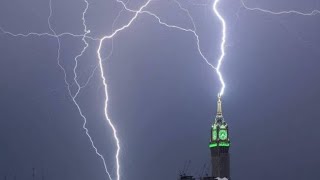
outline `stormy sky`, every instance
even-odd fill
[[[320,70],[320,16],[274,15],[242,9],[239,0],[221,0],[219,9],[227,22],[227,53],[222,69],[226,87],[223,103],[224,119],[229,123],[231,143],[231,175],[234,180],[255,179],[263,180],[276,179],[317,179],[320,160],[319,128],[320,124]],[[155,19],[147,15],[140,15],[129,28],[117,35],[114,39],[105,41],[102,51],[103,57],[107,57],[113,48],[113,53],[103,64],[108,83],[109,103],[108,112],[117,129],[121,145],[121,174],[123,180],[152,180],[175,179],[187,162],[191,162],[187,173],[197,175],[209,172],[210,158],[209,148],[210,128],[215,116],[217,95],[221,86],[216,73],[206,64],[198,53],[195,38],[191,33],[170,29],[158,24]],[[101,160],[95,153],[82,127],[83,120],[68,94],[63,73],[57,62],[57,39],[47,36],[14,37],[0,33],[0,178],[32,179],[32,168],[36,169],[37,178],[68,180],[108,179]],[[116,148],[111,129],[104,117],[104,91],[98,69],[86,87],[82,89],[77,100],[88,120],[87,127],[99,151],[105,158],[111,174],[115,178],[115,152]],[[49,0],[0,0],[0,28],[13,33],[51,33],[47,22],[49,14]],[[221,37],[221,25],[212,11],[212,1],[180,0],[181,4],[190,11],[197,27],[202,51],[212,64],[216,64],[219,56],[219,45]],[[86,4],[81,0],[52,0],[52,26],[57,33],[69,32],[83,35],[81,16]],[[87,25],[91,32],[90,36],[99,38],[112,32],[112,25],[122,6],[114,0],[89,0],[90,5],[86,17]],[[293,9],[304,12],[320,9],[320,0],[247,0],[247,5],[278,11]],[[170,0],[158,0],[151,3],[148,9],[160,16],[163,21],[188,28],[193,27],[185,12]],[[81,52],[83,45],[81,38],[66,36],[61,38],[61,65],[66,68],[68,82],[72,83],[73,78],[74,57]],[[98,42],[89,40],[90,47],[79,60],[79,81],[83,86],[98,64],[96,53]],[[123,12],[114,26],[115,30],[127,23],[134,14]],[[127,6],[137,10],[146,0],[130,0]]]

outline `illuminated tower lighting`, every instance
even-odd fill
[[[222,113],[222,105],[221,96],[218,97],[217,106],[217,112],[214,123],[213,124],[211,128],[211,132],[210,143],[209,145],[211,153],[212,169],[212,176],[215,178],[226,178],[230,180],[230,158],[229,151],[230,143],[228,126],[226,122],[224,120]]]

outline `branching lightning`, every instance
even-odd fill
[[[201,50],[199,36],[196,31],[196,27],[193,19],[188,10],[182,7],[178,0],[173,0],[177,5],[178,3],[179,8],[187,13],[189,18],[190,19],[192,23],[194,28],[193,29],[180,27],[181,26],[173,25],[169,24],[161,20],[161,18],[154,13],[153,13],[149,11],[143,10],[140,12],[128,8],[124,2],[120,0],[115,0],[118,2],[122,4],[126,11],[127,10],[129,12],[136,13],[145,14],[149,15],[157,20],[159,24],[169,28],[177,29],[178,30],[192,33],[195,38],[196,38],[197,48],[200,55],[203,59],[209,66],[215,70],[216,69],[209,61],[204,55]]]
[[[214,0],[213,7],[213,11],[221,23],[222,27],[222,34],[220,48],[220,54],[217,65],[215,66],[209,61],[201,51],[199,35],[197,33],[197,29],[194,20],[188,10],[181,5],[178,0],[172,0],[179,8],[181,10],[185,12],[189,18],[192,24],[193,28],[186,28],[164,22],[160,17],[151,11],[145,10],[150,4],[152,0],[149,0],[141,6],[138,10],[134,10],[127,7],[126,3],[120,0],[116,0],[117,3],[120,3],[125,11],[133,13],[133,15],[129,21],[124,25],[114,30],[112,29],[112,33],[101,38],[97,38],[89,36],[90,32],[86,23],[86,15],[90,5],[88,0],[83,0],[85,7],[82,13],[83,34],[75,34],[68,32],[57,34],[51,24],[53,10],[52,9],[52,0],[50,0],[50,13],[48,19],[48,25],[51,32],[41,33],[32,32],[24,34],[20,33],[17,34],[7,31],[0,27],[0,31],[5,34],[15,37],[27,37],[36,36],[40,37],[45,36],[55,38],[57,41],[58,46],[57,53],[57,63],[64,75],[64,79],[68,92],[80,115],[83,120],[83,128],[95,152],[101,159],[103,163],[105,171],[109,179],[112,180],[112,176],[107,167],[106,162],[103,156],[96,147],[87,127],[87,118],[83,113],[80,106],[77,101],[77,100],[82,88],[85,88],[98,68],[100,71],[100,76],[104,89],[104,115],[107,122],[112,130],[114,139],[116,143],[116,153],[115,157],[116,161],[116,180],[121,180],[120,154],[121,150],[117,129],[108,114],[108,102],[109,98],[108,93],[108,85],[105,71],[103,67],[104,58],[102,56],[102,51],[105,40],[111,40],[121,32],[129,28],[138,17],[140,15],[147,15],[155,19],[157,23],[171,29],[189,33],[195,38],[196,43],[199,54],[206,64],[217,73],[222,86],[218,96],[220,96],[224,94],[225,84],[220,69],[225,56],[226,30],[226,22],[219,12],[217,7],[220,1],[221,0]],[[67,79],[67,73],[60,60],[61,40],[59,39],[65,36],[70,36],[76,38],[81,38],[83,45],[81,52],[74,57],[73,77],[73,81],[71,84]],[[78,69],[79,61],[90,45],[88,40],[97,41],[99,45],[96,52],[98,61],[98,64],[84,84],[85,85],[80,85],[78,78]],[[113,45],[110,54],[104,59],[108,59],[112,55]],[[75,85],[76,89],[74,93],[70,88]],[[116,18],[112,26],[113,27],[121,12],[120,12]]]
[[[89,139],[91,144],[94,149],[96,154],[100,157],[103,162],[104,167],[109,179],[112,179],[107,167],[104,157],[98,151],[89,133],[89,131],[86,126],[87,122],[87,120],[80,107],[80,106],[76,100],[81,89],[81,87],[77,79],[77,75],[76,71],[78,66],[78,58],[82,56],[86,49],[87,49],[88,45],[87,41],[85,40],[86,36],[90,31],[88,30],[87,29],[85,18],[86,13],[89,7],[89,3],[85,0],[84,1],[86,5],[84,12],[83,10],[82,18],[84,29],[84,34],[82,37],[82,41],[83,41],[85,45],[82,50],[80,54],[75,57],[75,65],[73,70],[74,76],[74,83],[76,84],[77,90],[76,88],[76,92],[73,96],[70,85],[67,80],[67,75],[66,71],[60,62],[60,48],[61,46],[59,36],[57,36],[56,32],[52,29],[50,21],[52,14],[52,0],[50,0],[50,14],[48,20],[48,24],[50,29],[53,33],[57,39],[58,43],[58,54],[57,59],[59,67],[60,67],[64,74],[64,80],[68,90],[70,96],[73,102],[77,108],[80,115],[84,121],[83,126],[82,126],[85,131],[86,134]]]
[[[243,7],[247,10],[253,11],[257,11],[270,14],[275,15],[293,14],[299,15],[308,16],[320,15],[320,10],[313,10],[310,12],[302,12],[294,10],[282,11],[278,11],[278,12],[265,9],[259,8],[253,8],[249,7],[245,4],[243,0],[241,0],[241,3]]]

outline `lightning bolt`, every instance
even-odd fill
[[[178,4],[179,8],[187,13],[192,23],[194,28],[193,29],[181,27],[182,26],[172,25],[165,22],[158,16],[156,14],[149,11],[143,10],[139,12],[128,8],[124,2],[120,0],[115,0],[120,3],[121,3],[126,11],[134,13],[146,14],[156,19],[160,25],[162,25],[168,28],[170,28],[186,32],[189,32],[193,34],[193,35],[196,39],[197,49],[199,53],[202,58],[211,68],[215,70],[216,69],[215,66],[212,65],[202,52],[201,50],[199,36],[196,31],[196,27],[193,19],[188,10],[182,7],[178,0],[173,0],[174,2]]]
[[[86,39],[97,41],[101,39],[91,37],[86,35],[91,32],[88,30],[86,25],[85,16],[89,7],[89,4],[87,0],[84,0],[84,1],[86,5],[85,9],[82,14],[82,20],[84,28],[84,34],[75,34],[68,32],[57,34],[54,30],[51,24],[51,20],[53,12],[52,7],[52,0],[50,0],[49,5],[50,13],[47,21],[49,29],[50,29],[51,33],[37,33],[33,32],[25,34],[20,33],[16,34],[6,31],[2,28],[0,26],[0,31],[5,34],[15,37],[23,37],[36,36],[40,37],[43,36],[47,36],[52,37],[57,39],[58,46],[57,55],[57,61],[58,65],[63,72],[64,76],[64,81],[67,87],[69,95],[76,106],[80,115],[84,121],[83,126],[82,126],[94,149],[96,154],[100,157],[103,162],[104,167],[109,179],[112,179],[110,174],[107,168],[105,159],[104,158],[99,152],[94,143],[91,136],[90,137],[89,131],[86,126],[87,122],[87,120],[80,107],[76,99],[81,89],[85,87],[89,82],[93,75],[93,72],[92,74],[88,79],[84,86],[80,86],[80,85],[77,79],[77,74],[78,60],[83,54],[85,52],[89,45]],[[75,83],[71,84],[67,81],[67,74],[65,69],[61,64],[60,57],[61,43],[60,38],[64,36],[70,36],[78,38],[81,37],[83,42],[85,45],[82,50],[81,53],[76,56],[74,60],[75,60],[75,65],[73,69],[74,78],[74,82]],[[76,83],[76,93],[72,95],[71,86]]]
[[[245,4],[243,0],[241,0],[241,3],[243,7],[247,10],[253,11],[257,11],[270,14],[275,15],[276,15],[293,14],[307,16],[311,16],[320,15],[320,10],[313,10],[310,12],[302,12],[294,10],[282,11],[278,11],[278,12],[265,9],[259,8],[253,8],[249,7]]]
[[[168,28],[172,28],[187,32],[191,32],[194,36],[196,38],[196,42],[198,51],[202,58],[206,63],[208,65],[214,70],[215,70],[219,78],[219,80],[221,84],[221,89],[218,95],[221,96],[223,95],[225,88],[225,84],[221,71],[221,66],[225,56],[225,52],[226,34],[226,23],[224,19],[217,9],[217,6],[220,1],[221,0],[215,0],[213,6],[213,8],[214,12],[219,19],[222,25],[222,39],[220,47],[221,53],[221,54],[218,60],[217,66],[215,66],[211,63],[209,61],[204,55],[201,50],[199,36],[196,31],[196,27],[193,19],[188,10],[182,7],[178,0],[174,0],[175,3],[177,3],[180,9],[186,12],[193,25],[193,29],[185,28],[179,26],[173,25],[171,25],[162,21],[159,16],[149,11],[142,11],[139,13],[145,13],[157,19],[159,24],[163,25]],[[126,7],[126,4],[119,0],[116,0],[121,3],[127,11],[132,12],[137,12]]]
[[[67,80],[67,74],[65,68],[61,65],[60,60],[60,51],[61,45],[59,35],[58,37],[56,33],[53,29],[51,25],[52,9],[52,0],[50,0],[50,14],[48,18],[48,24],[50,29],[54,35],[57,39],[58,43],[58,52],[57,61],[59,66],[63,72],[64,74],[64,80],[68,90],[70,96],[84,122],[82,128],[84,129],[87,136],[88,137],[92,147],[94,148],[95,152],[101,159],[103,163],[105,171],[109,178],[110,179],[112,179],[107,167],[106,162],[103,156],[99,152],[94,143],[91,136],[90,136],[88,128],[86,127],[87,123],[87,119],[83,113],[76,99],[78,96],[82,87],[80,85],[77,79],[77,73],[76,73],[78,65],[78,60],[83,54],[85,52],[89,45],[87,41],[86,40],[87,34],[90,33],[90,30],[87,30],[85,16],[89,7],[89,4],[87,0],[84,0],[86,6],[82,14],[82,20],[84,28],[84,33],[82,36],[82,40],[85,45],[79,55],[76,56],[74,60],[75,61],[75,65],[73,69],[74,78],[74,82],[76,85],[76,92],[73,96],[70,85]]]
[[[216,71],[218,75],[221,85],[222,86],[220,91],[218,95],[218,96],[222,96],[224,92],[225,88],[225,84],[221,71],[221,66],[225,56],[225,52],[226,36],[226,23],[223,17],[218,10],[218,7],[217,7],[220,1],[221,0],[215,0],[213,6],[213,10],[216,15],[218,18],[222,26],[222,34],[220,48],[220,56],[218,60],[218,65],[217,63]]]
[[[221,72],[221,66],[223,62],[224,58],[226,54],[225,50],[226,38],[226,22],[222,15],[220,13],[217,7],[220,1],[221,0],[215,0],[213,4],[213,10],[215,14],[219,20],[222,26],[222,30],[221,28],[222,34],[221,38],[220,51],[220,56],[218,60],[218,63],[215,69],[218,75],[221,85],[221,89],[218,95],[218,96],[222,96],[224,94],[225,88],[225,84],[222,73]],[[302,12],[294,10],[282,11],[277,12],[260,8],[253,8],[249,7],[245,4],[243,0],[240,0],[243,7],[247,10],[253,11],[257,11],[274,15],[294,14],[299,15],[307,16],[311,16],[320,15],[320,10],[313,10],[310,12]]]
[[[129,28],[138,17],[140,15],[145,14],[155,19],[157,23],[168,28],[189,33],[195,38],[198,53],[207,65],[217,73],[222,86],[218,96],[220,96],[224,94],[225,85],[222,74],[220,70],[225,54],[226,32],[226,25],[225,21],[217,9],[218,4],[221,0],[215,0],[213,6],[214,12],[222,24],[222,40],[220,46],[221,53],[216,67],[205,57],[201,50],[199,36],[197,33],[197,29],[194,20],[188,10],[181,5],[178,0],[173,0],[181,10],[185,12],[189,18],[192,24],[193,28],[186,28],[164,22],[158,15],[150,11],[144,10],[148,7],[152,0],[149,0],[141,6],[138,10],[134,10],[127,7],[126,3],[120,0],[116,0],[116,2],[120,3],[123,7],[114,21],[112,27],[112,33],[101,38],[97,38],[89,36],[90,32],[86,24],[86,15],[90,5],[88,0],[83,0],[85,7],[82,13],[83,34],[75,34],[68,32],[57,34],[51,24],[52,14],[53,14],[52,5],[52,0],[50,0],[49,6],[50,12],[48,19],[48,26],[51,32],[49,33],[39,33],[33,32],[24,34],[22,33],[15,34],[11,32],[7,31],[0,27],[0,31],[5,34],[15,37],[23,37],[36,36],[40,37],[45,36],[51,37],[56,39],[58,45],[56,62],[64,74],[64,79],[68,92],[80,115],[83,120],[83,128],[96,154],[99,156],[103,163],[105,171],[108,176],[108,178],[112,180],[112,177],[108,170],[105,159],[96,147],[87,127],[87,118],[83,113],[77,99],[81,90],[87,86],[98,68],[100,71],[100,76],[104,89],[104,115],[106,120],[113,132],[113,136],[116,143],[116,153],[115,157],[116,161],[116,179],[120,180],[121,176],[120,156],[121,149],[117,129],[108,114],[108,102],[109,98],[108,93],[108,84],[106,80],[106,74],[103,65],[104,59],[109,59],[113,51],[113,44],[110,53],[106,58],[102,58],[102,53],[103,45],[106,40],[110,40],[113,42],[113,38],[117,36],[121,32]],[[73,83],[68,82],[66,69],[62,66],[60,58],[61,42],[60,38],[64,36],[70,36],[76,38],[81,38],[83,45],[81,52],[75,56],[74,61],[75,64],[73,68]],[[80,85],[78,78],[78,68],[79,60],[86,51],[89,46],[88,40],[97,41],[99,45],[96,52],[98,60],[98,65],[96,66],[84,85]],[[128,23],[119,28],[113,30],[114,25],[120,14],[124,10],[125,10],[134,14]],[[74,93],[71,88],[74,84],[76,88]]]
[[[108,87],[105,76],[104,74],[105,74],[103,67],[103,60],[101,55],[101,51],[103,44],[106,39],[111,39],[119,33],[127,28],[132,24],[134,20],[136,20],[139,14],[144,8],[148,6],[151,1],[152,0],[148,0],[145,4],[140,7],[138,11],[135,12],[135,14],[128,23],[120,28],[115,30],[112,34],[105,36],[100,40],[99,45],[97,52],[98,57],[99,61],[99,65],[101,78],[103,83],[105,95],[105,100],[104,111],[105,117],[113,131],[114,139],[115,137],[117,147],[116,154],[116,166],[117,180],[121,179],[120,178],[120,167],[119,156],[121,148],[120,147],[120,142],[118,137],[117,136],[117,131],[113,123],[108,115],[108,99],[109,101],[108,92]],[[121,1],[123,4],[125,8],[125,4]]]

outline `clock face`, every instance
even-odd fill
[[[215,140],[217,139],[217,132],[218,131],[214,130],[212,132],[212,139]]]
[[[222,140],[226,140],[228,135],[227,134],[227,130],[220,130],[219,133],[219,139]]]

